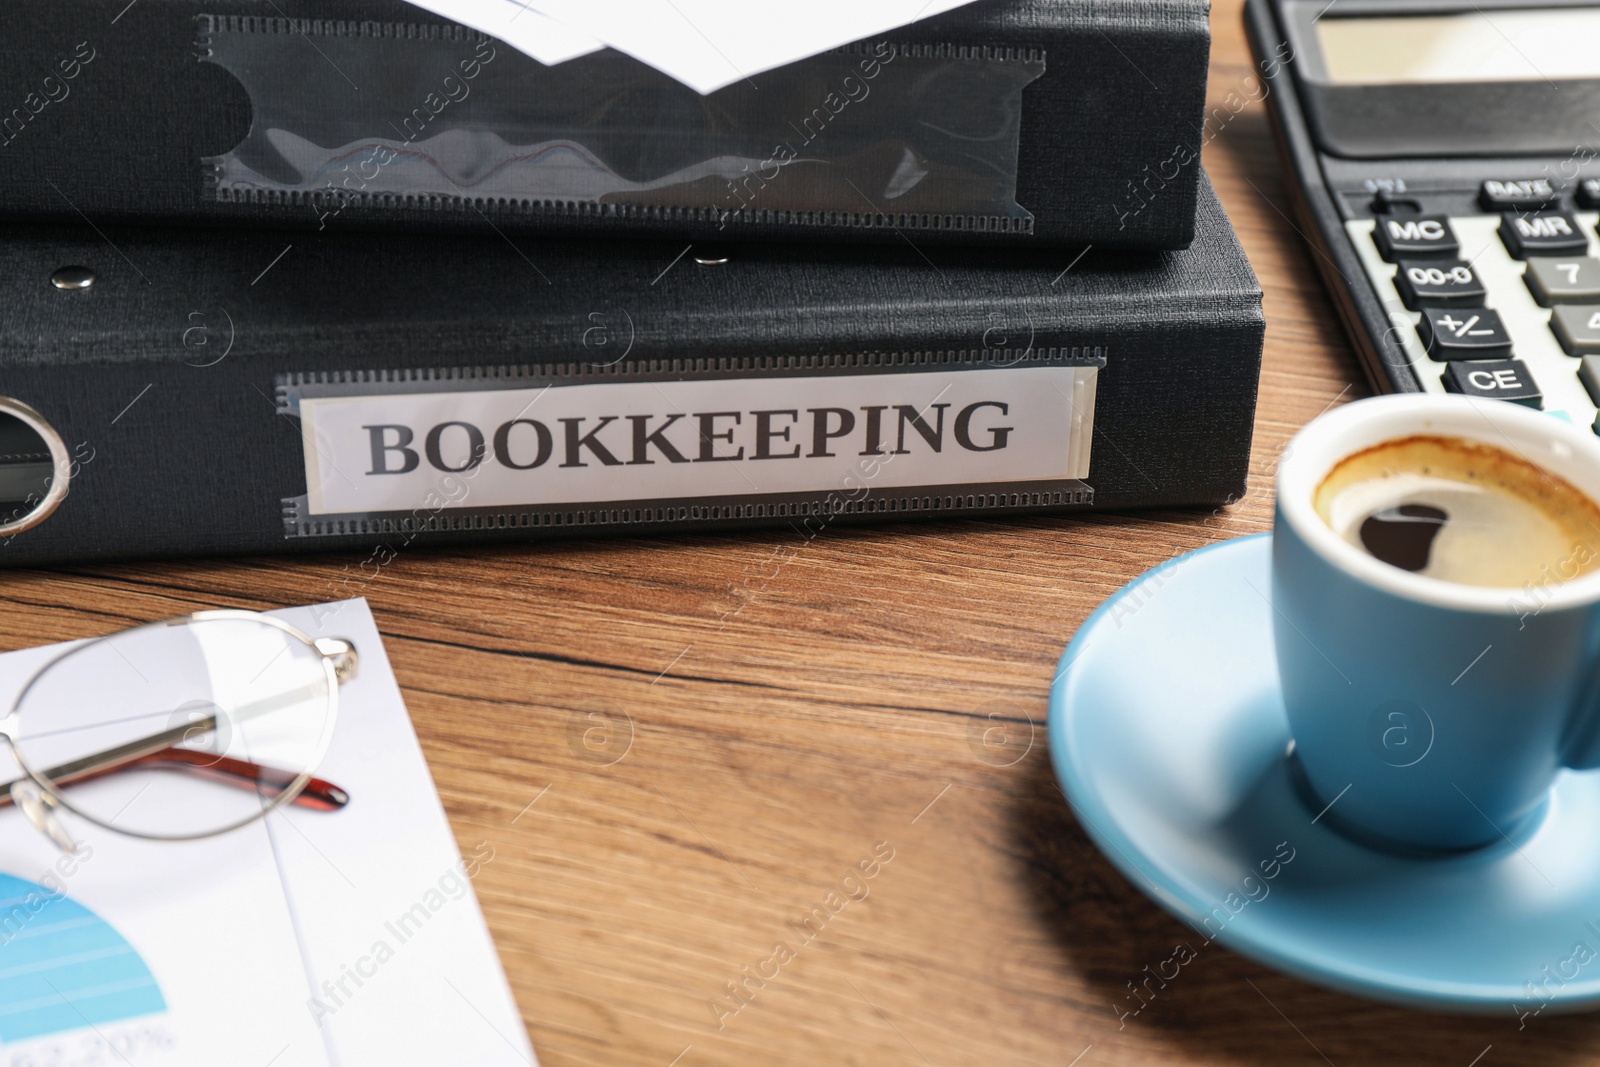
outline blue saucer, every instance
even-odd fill
[[[1345,992],[1414,1007],[1458,1012],[1523,1014],[1580,1011],[1600,1006],[1600,772],[1562,774],[1544,817],[1508,842],[1448,857],[1413,857],[1369,849],[1342,836],[1295,788],[1287,724],[1278,689],[1270,602],[1270,534],[1211,545],[1150,571],[1114,595],[1083,624],[1062,657],[1051,695],[1049,730],[1055,770],[1080,821],[1110,861],[1151,898],[1195,929],[1194,951],[1210,940],[1278,969]]]

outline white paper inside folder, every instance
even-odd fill
[[[865,37],[876,36],[973,2],[965,0],[766,0],[757,7],[733,0],[409,0],[420,7],[486,33],[550,66],[608,46],[628,54],[704,94]]]
[[[414,5],[492,36],[547,65],[553,66],[604,48],[604,43],[517,0],[408,0]]]

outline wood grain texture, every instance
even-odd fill
[[[1228,119],[1214,123],[1204,159],[1266,291],[1267,346],[1249,495],[1230,510],[832,530],[809,542],[791,532],[404,554],[374,577],[349,557],[84,567],[6,574],[0,644],[8,648],[89,635],[206,606],[269,608],[363,594],[370,600],[462,848],[495,848],[476,886],[538,1053],[547,1066],[837,1065],[1431,1064],[1492,1067],[1593,1061],[1600,1050],[1600,1024],[1591,1018],[1459,1019],[1400,1011],[1329,993],[1209,946],[1136,1017],[1118,1021],[1131,982],[1192,934],[1114,872],[1075,823],[1050,773],[1042,724],[1055,661],[1074,629],[1103,598],[1149,566],[1211,541],[1268,528],[1274,460],[1296,427],[1365,389],[1293,222],[1235,0],[1216,3],[1211,97]],[[865,862],[876,877],[847,884],[858,893],[807,942],[795,928]],[[781,941],[794,952],[736,1013],[725,986],[765,967]],[[1231,115],[1229,91],[1251,101]],[[464,1011],[454,1025],[483,1025]]]

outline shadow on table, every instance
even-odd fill
[[[1085,1014],[1084,1037],[1099,1046],[1144,1049],[1155,1043],[1171,1044],[1173,1059],[1277,1065],[1294,1063],[1442,1065],[1493,1067],[1515,1064],[1544,1067],[1594,1061],[1600,1054],[1600,1014],[1528,1017],[1522,1027],[1508,1004],[1504,1015],[1469,1017],[1420,1012],[1373,1003],[1323,989],[1273,971],[1205,940],[1147,898],[1100,854],[1075,819],[1056,782],[1045,746],[1037,746],[1017,769],[1020,774],[1005,832],[1009,851],[1017,857],[1034,915],[1023,926],[1041,931],[1052,943],[1037,950],[1048,955],[1048,975],[1057,986],[1082,987],[1064,999]],[[1158,1052],[1150,1062],[1168,1060]]]

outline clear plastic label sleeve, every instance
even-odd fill
[[[226,153],[205,159],[205,194],[216,202],[273,204],[323,225],[354,203],[373,213],[394,209],[686,220],[728,228],[750,223],[882,225],[881,216],[901,228],[1031,232],[1034,217],[1015,201],[1024,88],[1045,73],[1044,54],[1029,49],[867,43],[823,53],[705,96],[620,52],[603,50],[551,68],[463,27],[417,26],[217,15],[198,20],[198,55],[230,72],[248,92],[253,116],[249,133]]]
[[[829,492],[863,479],[882,489],[1084,479],[1089,474],[1098,366],[1044,366],[933,372],[547,385],[533,387],[300,398],[309,515],[394,513],[417,509],[486,508]]]

